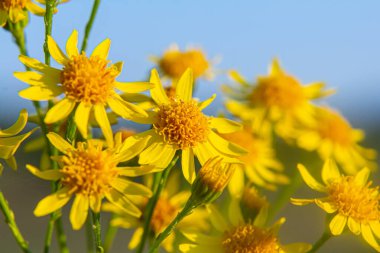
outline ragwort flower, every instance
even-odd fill
[[[89,140],[86,142],[78,142],[76,148],[74,147],[57,134],[50,132],[47,136],[51,143],[64,154],[56,158],[60,166],[60,170],[51,170],[41,171],[31,165],[27,165],[27,169],[36,176],[42,179],[54,181],[58,180],[62,188],[56,192],[46,197],[40,201],[34,211],[35,216],[44,216],[57,210],[66,204],[73,195],[75,197],[70,214],[70,219],[73,229],[80,229],[86,220],[89,207],[95,212],[99,212],[101,207],[101,201],[105,198],[132,216],[141,217],[141,212],[130,199],[130,196],[140,195],[150,197],[151,193],[150,189],[140,184],[135,183],[127,179],[125,176],[137,176],[151,171],[138,167],[117,167],[118,163],[127,159],[129,154],[122,152],[115,152],[120,148],[118,140],[116,148],[110,148],[103,150],[103,142],[98,140]],[[126,141],[121,145],[126,145]]]
[[[370,187],[373,182],[367,182],[370,172],[367,168],[362,169],[353,176],[349,176],[341,175],[337,166],[332,160],[327,160],[324,165],[322,171],[322,178],[324,185],[319,183],[314,179],[303,165],[299,164],[298,169],[303,179],[308,186],[314,190],[321,192],[328,196],[312,199],[292,199],[293,204],[298,205],[305,205],[311,203],[315,203],[321,208],[329,214],[335,214],[329,225],[332,234],[336,236],[341,234],[347,224],[350,231],[357,235],[362,234],[363,238],[375,249],[380,253],[380,246],[375,239],[374,234],[380,239],[380,207],[379,203],[380,197],[378,187]]]
[[[18,72],[14,73],[17,78],[31,85],[32,86],[18,93],[21,97],[35,101],[39,101],[52,99],[63,93],[65,97],[51,108],[47,113],[44,121],[48,124],[53,123],[66,118],[73,110],[76,110],[74,118],[77,126],[83,137],[87,139],[88,131],[88,124],[90,116],[93,113],[109,145],[113,146],[113,139],[112,132],[106,110],[106,104],[110,107],[113,112],[125,118],[130,119],[137,115],[141,117],[147,116],[146,112],[139,107],[122,99],[116,92],[115,89],[130,93],[137,93],[152,88],[152,84],[145,82],[138,82],[126,83],[116,81],[116,77],[121,73],[123,63],[119,62],[111,65],[107,59],[111,41],[108,38],[97,46],[88,58],[84,52],[80,53],[77,48],[78,38],[78,33],[74,30],[67,42],[66,47],[67,56],[62,52],[52,37],[48,37],[48,43],[49,51],[52,56],[59,64],[63,65],[63,69],[61,70],[48,66],[35,59],[20,55],[19,59],[23,64],[37,71]]]
[[[27,13],[25,9],[29,11],[34,14],[41,16],[45,14],[45,9],[40,7],[31,0],[0,0],[0,26],[4,26],[9,19],[12,23],[16,23],[27,18]],[[37,1],[37,2],[44,3],[44,1],[38,0]]]

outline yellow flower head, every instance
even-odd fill
[[[140,120],[140,123],[153,124],[153,129],[139,134],[135,136],[136,142],[141,138],[150,138],[144,151],[139,155],[139,164],[151,164],[161,168],[166,168],[174,156],[177,150],[182,150],[182,168],[184,176],[189,182],[193,182],[195,178],[194,154],[198,159],[202,165],[210,158],[218,156],[222,157],[226,163],[239,162],[236,158],[245,152],[243,149],[229,142],[217,134],[215,130],[219,133],[227,133],[239,130],[241,126],[233,121],[227,119],[210,117],[203,114],[202,110],[210,104],[216,96],[214,95],[208,100],[201,102],[192,99],[193,81],[192,71],[189,68],[181,77],[178,82],[176,88],[176,95],[172,98],[167,97],[156,70],[152,70],[150,82],[156,85],[151,91],[151,95],[156,104],[151,112],[149,110],[149,117]]]
[[[119,162],[126,159],[128,155],[123,152],[117,152],[117,149],[122,150],[122,146],[115,149],[110,148],[103,150],[101,141],[97,140],[90,140],[86,142],[79,142],[75,148],[56,133],[48,133],[48,139],[57,149],[63,153],[61,157],[56,158],[60,165],[60,170],[51,170],[41,171],[33,166],[27,164],[27,169],[36,176],[46,180],[58,181],[63,186],[60,190],[46,197],[39,202],[33,213],[37,216],[44,216],[57,210],[63,206],[70,200],[71,196],[75,195],[75,199],[72,206],[70,214],[70,220],[74,229],[80,229],[86,220],[89,207],[95,212],[99,212],[101,207],[101,202],[104,197],[131,215],[137,217],[141,216],[141,211],[133,204],[129,198],[132,195],[151,196],[151,191],[146,187],[128,180],[123,176],[134,176],[143,174],[142,171],[147,173],[150,171],[143,168],[135,167],[117,167]],[[122,145],[128,145],[126,140]]]
[[[246,149],[247,153],[243,155],[238,159],[243,163],[236,165],[236,171],[229,185],[230,192],[234,195],[241,195],[244,188],[244,174],[248,176],[249,181],[261,187],[272,190],[276,190],[276,184],[285,184],[289,181],[287,177],[281,173],[283,168],[279,161],[276,160],[273,148],[271,146],[270,142],[254,136],[250,128],[246,127],[241,131],[225,134],[221,134],[222,137]]]
[[[5,160],[9,166],[13,168],[13,169],[17,169],[16,159],[15,161],[14,155],[21,143],[37,129],[34,129],[24,134],[16,136],[24,129],[27,122],[28,114],[26,110],[22,110],[19,114],[18,120],[10,127],[6,129],[2,130],[0,128],[0,158]],[[3,167],[0,163],[0,174],[1,174]]]
[[[124,83],[116,81],[116,78],[120,73],[122,69],[122,62],[111,64],[107,59],[111,41],[106,39],[96,47],[90,56],[86,56],[85,52],[79,52],[77,47],[78,39],[78,33],[74,30],[67,42],[66,47],[66,56],[60,49],[52,37],[48,37],[48,42],[49,52],[56,61],[64,67],[60,70],[46,65],[37,60],[21,55],[19,58],[22,63],[31,68],[37,71],[19,72],[15,73],[16,78],[31,85],[32,86],[19,92],[20,97],[36,101],[50,100],[64,93],[64,98],[60,101],[47,112],[45,119],[45,123],[50,124],[66,118],[76,107],[74,119],[77,126],[83,137],[87,139],[88,131],[88,125],[90,114],[94,114],[96,121],[99,125],[109,145],[113,146],[113,138],[109,120],[106,111],[107,104],[112,111],[124,118],[133,119],[137,114],[140,118],[148,116],[145,111],[139,107],[122,99],[116,92],[115,89],[130,93],[138,93],[154,87],[151,83],[143,82]]]
[[[283,245],[279,242],[278,231],[281,225],[285,222],[285,218],[281,218],[275,225],[269,228],[264,227],[265,220],[259,216],[253,221],[244,221],[239,205],[235,202],[231,202],[228,212],[228,219],[225,219],[215,206],[208,206],[211,221],[217,231],[216,235],[210,236],[193,232],[183,232],[184,236],[191,242],[182,244],[179,247],[180,251],[186,253],[198,253],[202,252],[213,253],[275,253],[273,252],[286,253],[290,252],[299,253],[306,252],[310,249],[310,245],[303,243],[298,243],[287,245]]]
[[[42,16],[45,14],[45,9],[40,7],[31,0],[0,0],[0,26],[4,26],[9,18],[12,23],[16,23],[22,20],[27,19],[28,15],[25,11],[25,9],[26,9],[32,13],[37,15]],[[44,1],[38,0],[37,1],[37,2],[44,3]]]
[[[180,51],[177,46],[173,46],[173,47],[166,51],[161,58],[156,59],[159,69],[163,74],[165,76],[175,80],[178,80],[187,69],[190,68],[193,70],[194,78],[195,80],[201,77],[211,77],[210,71],[211,67],[210,63],[207,59],[205,54],[199,49],[189,49],[185,51]]]
[[[322,159],[332,158],[342,165],[345,172],[349,174],[354,174],[361,168],[366,166],[372,169],[376,168],[376,163],[373,161],[376,157],[376,151],[374,150],[361,147],[358,143],[364,139],[364,134],[362,130],[352,128],[348,121],[342,117],[339,113],[332,110],[326,107],[318,108],[316,116],[318,124],[300,129],[295,132],[296,139],[299,146],[308,150],[317,150]]]
[[[329,214],[336,213],[329,225],[332,235],[340,235],[347,224],[350,231],[357,235],[362,234],[363,238],[380,253],[380,246],[374,238],[374,234],[380,239],[380,202],[379,191],[378,187],[370,187],[373,182],[367,182],[370,171],[366,168],[362,169],[353,176],[349,176],[341,175],[337,166],[332,160],[327,160],[322,170],[322,178],[325,185],[321,184],[314,179],[303,165],[298,165],[298,168],[304,181],[309,187],[326,195],[325,197],[312,199],[292,199],[293,204],[300,205],[305,205],[311,203],[315,203]]]
[[[295,121],[307,124],[315,122],[313,115],[314,108],[310,101],[317,98],[324,97],[332,92],[323,90],[324,84],[319,82],[310,84],[306,86],[302,86],[298,80],[288,74],[280,67],[279,62],[275,59],[270,68],[268,76],[262,76],[257,79],[257,83],[253,85],[249,83],[235,71],[231,71],[231,78],[241,86],[237,88],[225,87],[225,92],[231,95],[231,99],[226,104],[228,110],[234,115],[245,121],[251,122],[256,130],[262,132],[268,125],[275,124],[282,124],[289,125]]]

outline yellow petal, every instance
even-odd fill
[[[144,230],[142,227],[138,227],[140,228],[137,228],[133,234],[131,239],[128,245],[128,249],[132,250],[136,248],[140,243]]]
[[[315,202],[318,206],[328,213],[333,213],[337,211],[337,207],[332,204],[332,203],[325,201],[319,200],[321,199],[316,199]]]
[[[330,159],[326,160],[322,169],[322,178],[324,183],[327,184],[328,184],[341,177],[340,174],[339,170],[336,164],[333,159]]]
[[[53,90],[52,87],[46,88],[45,88],[38,86],[32,86],[19,92],[19,96],[23,98],[35,101],[40,101],[49,100],[54,98],[61,94],[63,91],[62,87],[56,86]]]
[[[331,232],[333,235],[337,235],[336,236],[341,234],[347,222],[347,217],[340,214],[338,214],[334,216],[334,217],[331,221],[329,225]]]
[[[88,197],[81,194],[77,194],[72,205],[70,213],[70,221],[74,230],[78,230],[82,227],[86,220],[88,214],[89,202]]]
[[[34,215],[37,216],[43,216],[53,212],[59,209],[66,204],[69,200],[71,196],[71,195],[68,194],[70,188],[66,187],[65,187],[60,190],[46,197],[40,201],[34,211]]]
[[[216,98],[216,94],[213,94],[210,98],[206,100],[199,103],[198,102],[198,106],[199,110],[202,110],[209,106],[214,100]]]
[[[79,53],[77,46],[78,44],[78,34],[77,30],[74,30],[67,41],[66,46],[66,52],[69,58],[71,58],[80,54]]]
[[[30,1],[26,3],[26,8],[32,13],[39,16],[43,16],[45,13],[45,9],[40,7],[40,6],[37,5]]]
[[[212,131],[209,132],[208,139],[209,141],[213,146],[216,149],[220,152],[226,155],[236,156],[240,156],[246,153],[247,153],[247,151],[241,147],[238,146],[230,142],[219,136],[219,135]]]
[[[115,88],[116,88],[124,92],[131,93],[138,93],[151,89],[155,86],[153,83],[145,82],[115,82]]]
[[[0,26],[2,27],[6,24],[8,17],[8,13],[4,10],[0,9]],[[0,166],[2,166],[1,163]]]
[[[113,138],[113,134],[109,120],[105,109],[103,105],[101,104],[97,104],[94,106],[94,110],[95,118],[101,129],[109,147],[113,147],[114,143]]]
[[[302,164],[298,164],[297,167],[305,183],[311,188],[317,191],[321,192],[325,192],[326,190],[325,186],[322,185],[316,181]]]
[[[111,41],[110,39],[106,39],[98,45],[94,50],[91,55],[92,56],[97,56],[101,58],[102,59],[107,59],[110,47]]]
[[[45,124],[51,124],[59,121],[68,117],[73,110],[74,109],[76,104],[73,100],[66,98],[64,98],[56,104],[48,111],[44,120]]]
[[[155,86],[150,91],[151,96],[154,101],[158,104],[166,104],[170,102],[164,90],[160,80],[159,75],[156,69],[151,70],[150,83],[153,83]]]
[[[373,232],[376,236],[378,238],[380,238],[380,223],[377,219],[376,221],[372,221],[369,223],[371,228]]]
[[[236,82],[243,85],[244,86],[250,86],[249,84],[241,74],[234,70],[232,70],[228,72],[230,78]]]
[[[107,102],[112,111],[124,118],[128,119],[132,119],[136,116],[141,117],[148,117],[148,116],[147,112],[138,106],[123,100],[120,96],[116,95],[113,96],[108,98]]]
[[[218,132],[223,134],[226,133],[230,133],[242,130],[242,125],[235,121],[224,118],[214,117],[210,117],[210,127],[217,130]]]
[[[360,224],[351,217],[348,217],[348,223],[347,223],[349,228],[353,234],[359,235],[361,231]]]
[[[120,157],[120,161],[126,161],[131,159],[143,151],[145,148],[152,135],[153,133],[154,135],[154,130],[148,130],[148,131],[132,136],[128,137],[123,143],[118,151],[119,152],[118,156]]]
[[[80,103],[76,110],[74,118],[76,126],[77,124],[78,129],[83,137],[83,138],[87,139],[88,135],[88,123],[90,114],[92,107],[91,105],[88,105],[84,103]]]
[[[161,168],[166,168],[174,156],[176,151],[171,145],[167,145],[163,143],[159,142],[154,142],[140,154],[139,161],[140,164],[149,164],[154,165]]]
[[[245,223],[241,210],[240,205],[240,200],[233,198],[230,202],[228,206],[228,214],[229,220],[233,226],[238,226]]]
[[[21,81],[30,84],[28,85],[41,86],[45,88],[55,87],[59,82],[60,84],[60,78],[57,74],[56,76],[50,75],[42,74],[32,71],[28,71],[24,72],[14,72],[14,76]],[[61,72],[56,72],[59,73]]]
[[[380,252],[380,247],[373,235],[373,234],[369,225],[362,223],[361,224],[361,230],[363,238],[366,240],[369,245],[376,249],[376,251]]]
[[[147,197],[151,197],[153,195],[152,194],[151,190],[147,187],[141,184],[136,183],[131,181],[119,178],[116,178],[112,183],[112,187],[121,193],[125,195],[139,195]]]
[[[89,205],[92,210],[97,213],[99,213],[101,209],[101,205],[102,199],[100,197],[94,196],[90,196],[89,201]]]
[[[222,215],[214,205],[207,205],[206,208],[210,215],[209,216],[211,222],[214,227],[220,232],[224,232],[228,230],[229,230],[229,226],[225,220]]]
[[[117,70],[117,71],[120,75],[121,71],[122,73],[123,65],[124,64],[122,61],[118,62],[117,62],[111,66],[116,70]]]
[[[59,135],[58,134],[53,132],[49,132],[47,135],[47,137],[53,146],[57,148],[60,151],[65,154],[69,151],[72,151],[76,149],[68,142]]]
[[[294,198],[290,198],[291,203],[298,206],[302,206],[307,205],[311,203],[313,203],[316,201],[313,199],[302,199]]]
[[[370,170],[368,168],[364,168],[361,170],[355,175],[354,180],[355,184],[357,184],[359,186],[365,186],[368,180],[369,174],[370,174]]]
[[[142,165],[144,166],[134,167],[118,167],[119,171],[119,175],[124,176],[131,177],[135,177],[143,175],[149,174],[163,170],[163,168],[158,168],[154,166],[150,165]]]
[[[49,51],[54,60],[58,63],[62,65],[66,65],[67,61],[68,63],[68,59],[66,56],[62,51],[55,41],[51,36],[48,36],[48,45]]]
[[[23,141],[27,138],[34,132],[38,129],[36,128],[24,134],[16,136],[0,138],[0,158],[4,159],[8,159],[15,154],[16,151],[22,142]]]
[[[182,75],[179,80],[176,87],[176,96],[184,101],[189,101],[192,99],[193,83],[194,79],[193,77],[193,73],[192,69],[188,68]]]
[[[32,58],[29,57],[24,55],[20,55],[19,58],[19,59],[22,63],[28,67],[44,73],[50,71],[57,72],[61,72],[60,70],[53,68],[43,63],[42,63],[36,59]]]
[[[129,199],[119,192],[115,190],[111,189],[110,192],[105,195],[108,200],[115,205],[123,209],[126,213],[131,215],[135,217],[140,217],[142,213],[141,212]]]
[[[186,180],[191,184],[193,183],[196,177],[195,167],[194,160],[194,154],[192,148],[187,148],[182,150],[182,157],[181,161],[183,174]]]
[[[26,167],[32,174],[42,179],[47,180],[55,181],[60,179],[63,175],[62,174],[59,170],[54,169],[51,170],[41,171],[37,168],[33,166],[28,164]]]
[[[235,169],[230,181],[228,185],[229,192],[230,192],[232,196],[236,197],[240,197],[242,195],[244,188],[244,173],[243,169],[239,166]]]
[[[290,244],[280,246],[282,247],[280,248],[284,250],[284,252],[288,253],[303,253],[308,252],[312,249],[312,245],[305,243],[292,243]]]
[[[13,125],[6,129],[2,130],[0,130],[0,137],[4,137],[16,135],[17,134],[23,130],[27,122],[28,118],[28,112],[24,109],[20,111],[19,116],[17,120]]]
[[[279,61],[276,57],[275,60],[274,58],[270,67],[269,73],[271,74],[269,75],[279,75],[284,74],[284,72],[281,67],[279,63]]]
[[[5,160],[8,166],[14,170],[17,170],[17,164],[16,160],[14,156],[12,156],[6,159]],[[2,174],[2,170],[3,168],[1,164],[0,165],[0,175]]]
[[[26,17],[24,12],[21,8],[17,8],[18,7],[14,8],[10,8],[9,13],[9,19],[14,23],[18,23],[20,21],[25,19]]]

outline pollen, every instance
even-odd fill
[[[187,102],[177,99],[172,99],[170,103],[166,104],[160,105],[158,112],[157,119],[153,126],[159,135],[163,136],[165,142],[169,144],[175,145],[177,149],[183,149],[196,146],[199,143],[206,142],[209,131],[209,123],[208,119],[201,111],[198,107],[196,102],[192,100]]]
[[[153,213],[150,226],[151,225],[152,230],[156,235],[164,230],[176,216],[179,210],[179,208],[171,203],[166,197],[160,197],[157,203]]]
[[[368,182],[367,185],[363,186],[358,185],[354,180],[354,177],[350,176],[344,176],[332,183],[328,186],[329,202],[334,204],[338,208],[338,212],[346,217],[350,217],[359,222],[367,222],[377,220],[380,218],[379,201],[380,197],[378,193],[378,187],[370,188],[372,182]]]
[[[224,237],[222,241],[222,245],[225,249],[225,253],[275,253],[280,252],[280,248],[277,237],[273,234],[272,230],[259,228],[255,226],[250,224],[246,224],[234,228],[229,231],[225,232]]]
[[[165,53],[159,62],[159,66],[162,71],[167,75],[172,78],[176,79],[180,78],[187,68],[191,68],[193,70],[194,78],[197,78],[201,76],[205,73],[209,66],[209,64],[205,56],[202,51],[198,50],[190,50],[185,52],[175,51],[170,51]]]
[[[112,181],[119,175],[116,168],[117,163],[114,160],[112,154],[107,151],[102,151],[102,145],[99,143],[94,143],[90,142],[86,143],[79,142],[77,145],[77,149],[71,151],[62,157],[60,161],[63,165],[61,172],[64,176],[61,180],[62,185],[69,187],[72,194],[82,194],[86,196],[92,196],[97,197],[102,196],[110,190]]]
[[[118,75],[118,71],[113,67],[109,65],[109,61],[99,58],[101,57],[95,56],[88,57],[83,53],[79,55],[72,57],[62,70],[61,77],[61,82],[66,96],[79,102],[83,102],[89,104],[104,104],[109,96],[113,94],[114,90],[113,91],[116,76]]]
[[[285,110],[291,110],[304,103],[306,100],[302,87],[296,79],[291,76],[285,75],[274,76],[264,77],[259,79],[258,86],[255,88],[250,96],[252,102],[256,104],[260,104],[268,107],[275,106]]]
[[[319,133],[323,139],[324,138],[328,139],[336,143],[342,145],[351,145],[353,141],[351,135],[352,129],[348,122],[341,116],[338,113],[326,110],[323,110],[318,124],[319,128]]]
[[[0,0],[0,9],[7,11],[8,11],[12,8],[18,8],[22,9],[26,7],[27,0]]]

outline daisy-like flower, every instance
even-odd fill
[[[0,26],[4,26],[9,19],[12,23],[16,23],[27,18],[28,15],[25,9],[36,15],[43,16],[45,13],[45,9],[40,7],[31,0],[0,0]],[[37,0],[37,2],[45,4],[45,1]]]
[[[288,178],[282,173],[283,168],[280,162],[275,158],[275,154],[269,140],[257,137],[255,137],[249,127],[246,126],[242,131],[220,135],[226,139],[246,149],[247,153],[238,158],[242,163],[236,165],[236,170],[230,182],[229,187],[230,192],[234,195],[241,195],[243,191],[245,183],[245,178],[244,174],[248,176],[249,181],[261,187],[272,190],[276,190],[276,184],[285,184],[289,182]]]
[[[210,60],[208,60],[204,52],[200,49],[188,49],[184,51],[180,50],[177,45],[173,45],[160,57],[152,57],[154,62],[157,64],[160,71],[165,77],[168,77],[173,80],[178,80],[187,69],[191,68],[193,71],[195,81],[199,78],[203,77],[207,79],[212,79],[213,75],[212,64]]]
[[[378,187],[370,187],[373,182],[367,182],[370,172],[367,168],[362,169],[353,176],[349,176],[341,175],[337,166],[332,160],[327,160],[324,165],[322,171],[322,178],[324,185],[315,180],[304,166],[299,163],[298,169],[303,179],[308,186],[314,190],[328,195],[320,198],[308,199],[299,199],[293,198],[291,201],[296,205],[304,205],[312,203],[316,204],[329,214],[335,214],[329,225],[332,234],[336,236],[341,234],[347,224],[350,231],[358,236],[360,233],[370,246],[380,252],[380,246],[375,239],[374,234],[380,239],[380,219],[379,192]]]
[[[152,69],[150,82],[155,84],[154,88],[150,90],[152,97],[156,104],[153,110],[149,112],[149,117],[145,119],[141,119],[141,123],[153,124],[153,128],[135,136],[136,142],[140,142],[140,138],[150,137],[145,150],[139,155],[139,164],[149,164],[154,165],[160,168],[166,168],[178,150],[182,151],[182,169],[184,176],[188,182],[193,182],[196,176],[194,162],[194,154],[202,165],[210,158],[221,156],[225,162],[240,162],[235,158],[246,152],[243,149],[231,143],[218,135],[215,130],[219,133],[227,133],[236,131],[241,129],[241,125],[233,121],[222,118],[210,117],[203,114],[202,110],[210,104],[216,96],[214,95],[209,99],[202,102],[198,102],[192,98],[193,82],[193,78],[191,69],[189,69],[182,75],[177,84],[176,91],[176,96],[173,98],[168,98],[160,81],[157,71]]]
[[[210,219],[214,227],[217,231],[216,235],[211,236],[193,232],[183,232],[184,236],[191,242],[184,243],[179,246],[180,251],[186,253],[234,253],[238,252],[245,253],[270,253],[274,252],[285,253],[297,253],[306,252],[311,248],[310,245],[303,243],[296,243],[287,245],[283,245],[279,242],[278,231],[281,225],[285,222],[285,218],[282,218],[270,228],[264,228],[265,219],[263,215],[258,215],[254,221],[245,221],[240,208],[237,202],[232,201],[229,206],[228,214],[228,218],[223,217],[216,207],[211,205],[208,208],[210,212]]]
[[[150,228],[154,237],[158,236],[172,221],[181,210],[190,196],[190,191],[180,191],[178,182],[180,181],[179,173],[174,173],[169,178],[167,183],[158,200],[151,219]],[[135,228],[135,231],[128,246],[131,250],[136,248],[140,243],[143,232],[144,220],[132,216],[116,206],[107,203],[102,209],[106,211],[110,211],[118,215],[115,218],[111,220],[111,225],[126,228]],[[177,231],[184,229],[198,231],[205,231],[209,228],[209,224],[207,221],[208,214],[206,210],[199,208],[194,210],[194,212],[178,223],[176,227]],[[161,245],[167,252],[174,252],[174,243],[177,236],[177,232],[174,232],[169,235],[163,242]],[[143,211],[148,201],[148,198],[136,197],[134,201]]]
[[[313,114],[315,108],[309,101],[329,95],[332,92],[323,90],[325,83],[317,82],[304,86],[294,77],[288,74],[281,68],[277,59],[272,62],[268,76],[260,76],[255,84],[248,83],[240,74],[235,71],[231,71],[231,77],[240,87],[229,87],[225,86],[224,90],[231,98],[226,104],[227,109],[235,116],[240,118],[253,124],[255,130],[261,133],[269,128],[274,124],[281,129],[276,129],[279,134],[292,125],[294,121],[309,124],[315,122]]]
[[[319,124],[308,127],[304,127],[295,131],[295,137],[299,146],[309,151],[317,150],[322,159],[325,160],[331,157],[341,165],[346,173],[353,175],[360,169],[364,167],[368,167],[374,170],[377,166],[375,161],[376,157],[376,150],[364,148],[358,144],[364,139],[364,133],[362,130],[352,128],[348,121],[338,113],[326,107],[322,107],[317,110],[316,118]]]
[[[64,93],[64,98],[51,108],[47,113],[45,119],[45,123],[50,124],[64,119],[74,110],[76,110],[74,118],[77,126],[83,137],[87,139],[89,117],[93,114],[103,133],[109,145],[112,146],[113,139],[111,127],[106,112],[106,104],[110,107],[112,111],[124,118],[131,119],[135,116],[143,117],[147,116],[146,112],[141,108],[124,100],[116,93],[115,89],[129,93],[138,93],[149,89],[153,87],[152,83],[144,82],[136,82],[126,83],[116,81],[116,78],[120,73],[122,69],[122,62],[110,64],[107,58],[111,42],[108,38],[102,42],[97,46],[88,58],[84,52],[80,53],[77,48],[78,38],[78,33],[74,30],[67,42],[66,47],[66,56],[60,49],[52,37],[48,37],[48,42],[49,52],[56,61],[63,66],[62,70],[51,67],[44,64],[35,59],[24,56],[19,57],[20,61],[29,67],[37,71],[16,72],[15,77],[32,86],[19,92],[20,97],[36,101],[50,100]]]
[[[5,160],[10,167],[17,170],[17,165],[15,160],[14,155],[21,143],[37,129],[34,129],[24,134],[16,136],[24,129],[27,122],[28,114],[25,109],[20,112],[17,121],[13,125],[6,129],[2,130],[0,128],[0,158]],[[0,164],[0,175],[3,168],[3,164]]]
[[[31,165],[27,165],[27,169],[36,176],[42,179],[54,181],[58,180],[62,187],[60,190],[46,197],[40,201],[34,211],[35,216],[43,216],[58,210],[68,202],[72,196],[76,196],[71,208],[70,219],[73,229],[80,229],[86,220],[89,208],[95,212],[99,212],[101,208],[101,201],[105,198],[132,216],[141,217],[141,212],[130,199],[130,196],[140,195],[150,197],[151,193],[150,189],[140,184],[135,183],[127,179],[126,176],[138,176],[145,173],[149,173],[149,169],[138,167],[117,167],[118,163],[126,160],[130,157],[128,152],[116,152],[123,148],[127,150],[135,148],[126,140],[122,145],[120,135],[118,137],[116,148],[110,148],[103,150],[103,142],[98,140],[89,140],[86,142],[78,142],[76,148],[67,142],[57,134],[50,132],[47,136],[50,141],[63,155],[56,158],[60,166],[60,170],[50,170],[42,171]]]

